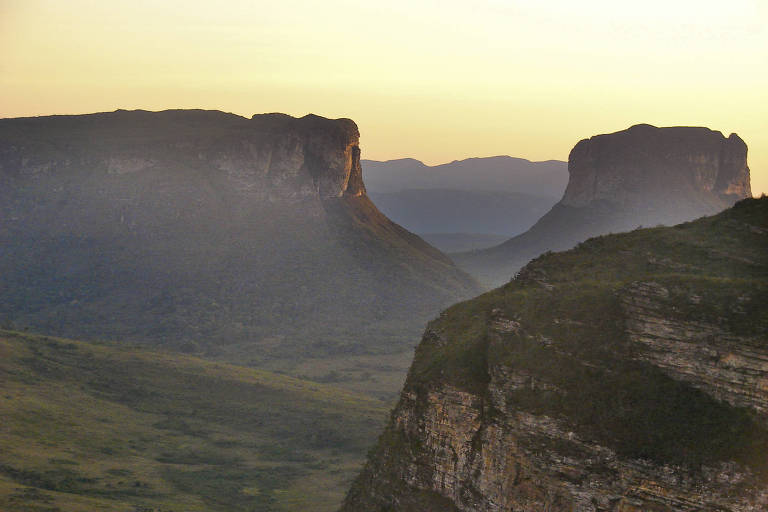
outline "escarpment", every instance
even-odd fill
[[[342,511],[570,511],[659,511],[759,511],[768,509],[768,313],[768,199],[745,199],[723,213],[684,224],[593,238],[566,252],[543,255],[530,263],[508,285],[451,308],[428,326],[389,424],[347,497]]]
[[[3,325],[83,338],[124,339],[241,358],[274,357],[390,350],[384,342],[414,328],[444,306],[474,293],[476,284],[440,252],[383,216],[368,199],[361,174],[359,132],[353,120],[332,120],[310,115],[298,119],[282,114],[257,115],[250,119],[215,111],[161,111],[127,111],[77,116],[0,119],[0,285],[4,293],[0,314]]]
[[[659,128],[648,125],[636,125],[626,130],[582,140],[571,150],[568,163],[569,181],[562,199],[528,231],[493,248],[455,256],[458,263],[489,286],[497,286],[505,282],[530,259],[548,250],[565,250],[593,236],[627,231],[642,226],[672,225],[716,213],[751,195],[749,168],[747,164],[747,145],[735,133],[725,138],[720,132],[698,127],[673,127]]]
[[[719,132],[697,127],[680,127],[658,128],[648,125],[637,125],[623,131],[594,137],[580,141],[572,150],[569,157],[569,182],[561,202],[563,206],[584,207],[595,201],[605,201],[619,204],[625,208],[645,213],[652,222],[654,214],[664,223],[676,223],[689,220],[691,215],[712,214],[729,206],[738,200],[751,195],[749,170],[747,164],[747,145],[735,133],[726,138]],[[675,212],[680,218],[671,217]]]

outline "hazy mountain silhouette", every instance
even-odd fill
[[[485,158],[474,158],[430,167],[412,158],[382,162],[365,160],[366,183],[372,199],[387,216],[412,231],[423,235],[443,251],[465,250],[493,245],[498,239],[492,235],[514,236],[526,230],[555,204],[557,198],[561,196],[567,181],[566,163],[556,161],[536,162],[505,156]]]
[[[148,342],[239,357],[300,357],[319,354],[392,350],[386,343],[410,343],[401,333],[412,332],[440,308],[476,292],[474,281],[440,252],[382,215],[367,197],[359,163],[358,127],[349,119],[330,120],[312,115],[297,119],[281,114],[258,115],[248,119],[219,111],[126,111],[76,116],[0,119],[0,285],[4,293],[0,316],[15,327],[89,339],[106,338]]]
[[[471,158],[434,166],[428,166],[417,160],[410,158],[386,161],[363,160],[362,164],[366,174],[366,184],[371,193],[394,192],[406,189],[452,189],[456,190],[510,192],[545,197],[560,197],[567,183],[566,163],[554,160],[538,162],[507,156],[496,156],[485,158]]]
[[[563,198],[528,231],[497,246],[483,250],[453,255],[454,260],[488,286],[497,286],[509,280],[516,271],[532,258],[548,250],[565,250],[593,236],[626,231],[642,226],[671,225],[718,212],[730,206],[739,199],[751,196],[746,145],[735,133],[726,138],[720,132],[698,127],[679,127],[659,128],[648,125],[636,125],[626,130],[582,140],[571,151],[568,164],[570,178]]]
[[[510,192],[502,192],[444,189],[407,189],[399,192],[377,193],[371,191],[370,196],[380,210],[394,221],[417,233],[466,233],[514,235],[523,232],[552,207],[554,199]]]

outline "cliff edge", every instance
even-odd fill
[[[494,247],[480,251],[455,255],[455,261],[489,287],[501,285],[533,257],[550,250],[565,250],[591,237],[603,234],[624,232],[642,226],[672,225],[716,213],[733,205],[737,200],[751,196],[749,169],[747,165],[747,145],[735,133],[726,138],[721,132],[699,127],[671,127],[659,128],[649,125],[637,125],[625,130],[581,140],[570,152],[568,164],[569,181],[562,199],[528,231]]]
[[[743,200],[724,212],[689,223],[594,238],[569,251],[544,255],[529,263],[512,283],[449,309],[427,327],[398,404],[365,469],[352,486],[342,511],[351,511],[593,512],[761,511],[768,507],[768,313],[768,198]]]
[[[382,215],[366,195],[360,164],[359,130],[351,119],[332,120],[313,115],[297,118],[282,114],[255,115],[250,119],[217,111],[175,110],[159,112],[135,111],[0,120],[0,287],[4,292],[0,315],[3,325],[86,339],[118,339],[156,344],[254,362],[269,358],[396,350],[390,339],[402,339],[398,351],[438,309],[476,292],[476,284],[439,251]]]

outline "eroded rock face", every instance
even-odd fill
[[[0,120],[0,169],[18,177],[71,172],[72,168],[85,167],[110,175],[122,175],[153,171],[176,163],[180,173],[184,163],[226,176],[235,190],[264,197],[288,199],[315,195],[325,198],[364,194],[360,163],[359,132],[355,123],[348,119],[329,120],[312,114],[299,119],[282,114],[255,115],[250,120],[222,112],[202,111],[130,112],[118,111],[113,113]]]
[[[768,230],[768,199],[746,200],[719,215],[672,228],[658,228],[593,239],[568,252],[545,255],[533,261],[509,285],[447,310],[427,328],[391,421],[347,497],[343,511],[414,512],[422,510],[450,510],[466,512],[597,512],[760,511],[768,509],[768,318],[764,306],[768,296]]]
[[[567,423],[548,416],[521,411],[506,398],[510,389],[519,389],[522,380],[529,388],[536,385],[535,380],[508,367],[492,367],[487,396],[483,397],[447,386],[426,390],[421,394],[410,391],[404,394],[393,416],[393,428],[404,445],[419,448],[403,453],[386,452],[383,466],[371,464],[356,485],[365,487],[364,491],[354,487],[342,511],[421,511],[421,506],[412,505],[419,494],[432,495],[436,501],[446,497],[455,509],[464,512],[536,512],[544,510],[565,512],[720,511],[758,512],[768,507],[768,487],[743,467],[729,463],[700,467],[697,472],[689,472],[678,467],[657,465],[647,460],[622,458],[609,448],[582,438],[571,430]]]
[[[719,132],[704,128],[682,127],[657,128],[649,125],[636,125],[626,130],[606,135],[600,135],[580,141],[569,154],[569,183],[560,204],[567,206],[584,207],[595,201],[608,201],[630,209],[642,209],[661,208],[660,215],[673,206],[666,203],[671,200],[681,212],[683,206],[693,209],[726,208],[739,199],[751,196],[746,143],[734,133],[726,138]],[[704,210],[702,214],[716,212]]]
[[[750,177],[747,162],[747,146],[738,135],[732,134],[726,139],[720,132],[700,127],[671,127],[659,128],[648,125],[637,125],[625,130],[581,140],[570,152],[568,165],[569,181],[563,198],[528,231],[492,248],[456,256],[457,263],[490,287],[498,286],[506,282],[531,259],[549,250],[565,250],[591,237],[609,233],[618,233],[641,227],[675,224],[714,214],[733,205],[736,201],[751,196]]]
[[[648,362],[662,369],[675,378],[685,381],[734,406],[754,409],[758,413],[768,416],[768,352],[761,346],[763,341],[760,336],[738,334],[714,321],[686,319],[676,315],[670,315],[670,290],[655,282],[634,282],[622,290],[620,302],[626,313],[626,324],[628,337],[640,348],[635,355],[636,359]],[[682,298],[693,308],[701,303],[702,298],[694,293]],[[739,305],[757,299],[747,294],[739,296],[733,307],[738,309]]]
[[[258,356],[272,350],[293,358],[297,347],[317,342],[325,350],[341,340],[375,344],[383,329],[376,321],[397,317],[418,332],[420,324],[444,306],[475,291],[474,283],[443,254],[383,216],[367,197],[361,173],[358,127],[352,120],[265,114],[247,118],[216,111],[182,110],[161,112],[125,111],[77,116],[0,119],[0,286],[6,295],[0,309],[3,323],[71,337],[120,339],[186,346],[205,345],[216,351],[235,350],[237,342]]]

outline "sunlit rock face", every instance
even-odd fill
[[[312,115],[296,118],[282,114],[255,115],[250,119],[217,111],[177,110],[160,112],[125,111],[77,116],[57,116],[0,120],[0,282],[5,298],[0,306],[0,321],[48,333],[91,338],[115,338],[166,344],[240,351],[305,353],[296,347],[312,345],[320,351],[367,350],[359,344],[376,344],[385,329],[421,324],[440,308],[475,292],[475,283],[440,252],[383,216],[367,197],[361,173],[358,127],[349,119],[332,120]]]
[[[737,200],[751,195],[749,172],[747,165],[747,146],[735,133],[726,138],[719,132],[704,128],[682,127],[658,128],[648,125],[637,125],[623,131],[594,137],[580,141],[572,150],[569,157],[569,183],[560,204],[575,207],[584,207],[595,201],[607,201],[650,216],[655,210],[661,223],[672,224],[706,214],[711,214],[730,206]],[[682,218],[672,218],[676,214]]]
[[[492,512],[678,512],[709,511],[754,512],[768,510],[768,279],[768,198],[743,200],[721,214],[673,227],[642,230],[592,239],[567,252],[547,254],[530,262],[508,285],[451,308],[427,326],[399,401],[384,432],[347,496],[343,512],[412,512],[431,511]]]
[[[716,213],[751,195],[749,168],[747,164],[747,145],[735,134],[725,137],[719,132],[699,127],[675,127],[659,128],[648,125],[638,125],[612,134],[599,135],[580,141],[571,151],[568,164],[569,181],[563,198],[528,231],[492,248],[455,256],[455,261],[490,287],[501,285],[533,257],[550,250],[565,250],[593,236],[627,231],[643,226],[672,225]]]
[[[282,114],[255,115],[249,120],[235,115],[212,111],[169,111],[158,113],[139,111],[118,111],[113,113],[81,116],[61,116],[0,120],[3,139],[1,164],[7,178],[38,175],[42,178],[51,173],[65,174],[78,167],[89,169],[92,178],[156,173],[169,170],[169,162],[175,163],[177,173],[191,173],[194,169],[207,172],[212,179],[224,179],[232,190],[259,198],[288,199],[314,195],[323,198],[365,194],[360,165],[359,131],[355,123],[348,119],[329,120],[312,114],[299,119]]]

